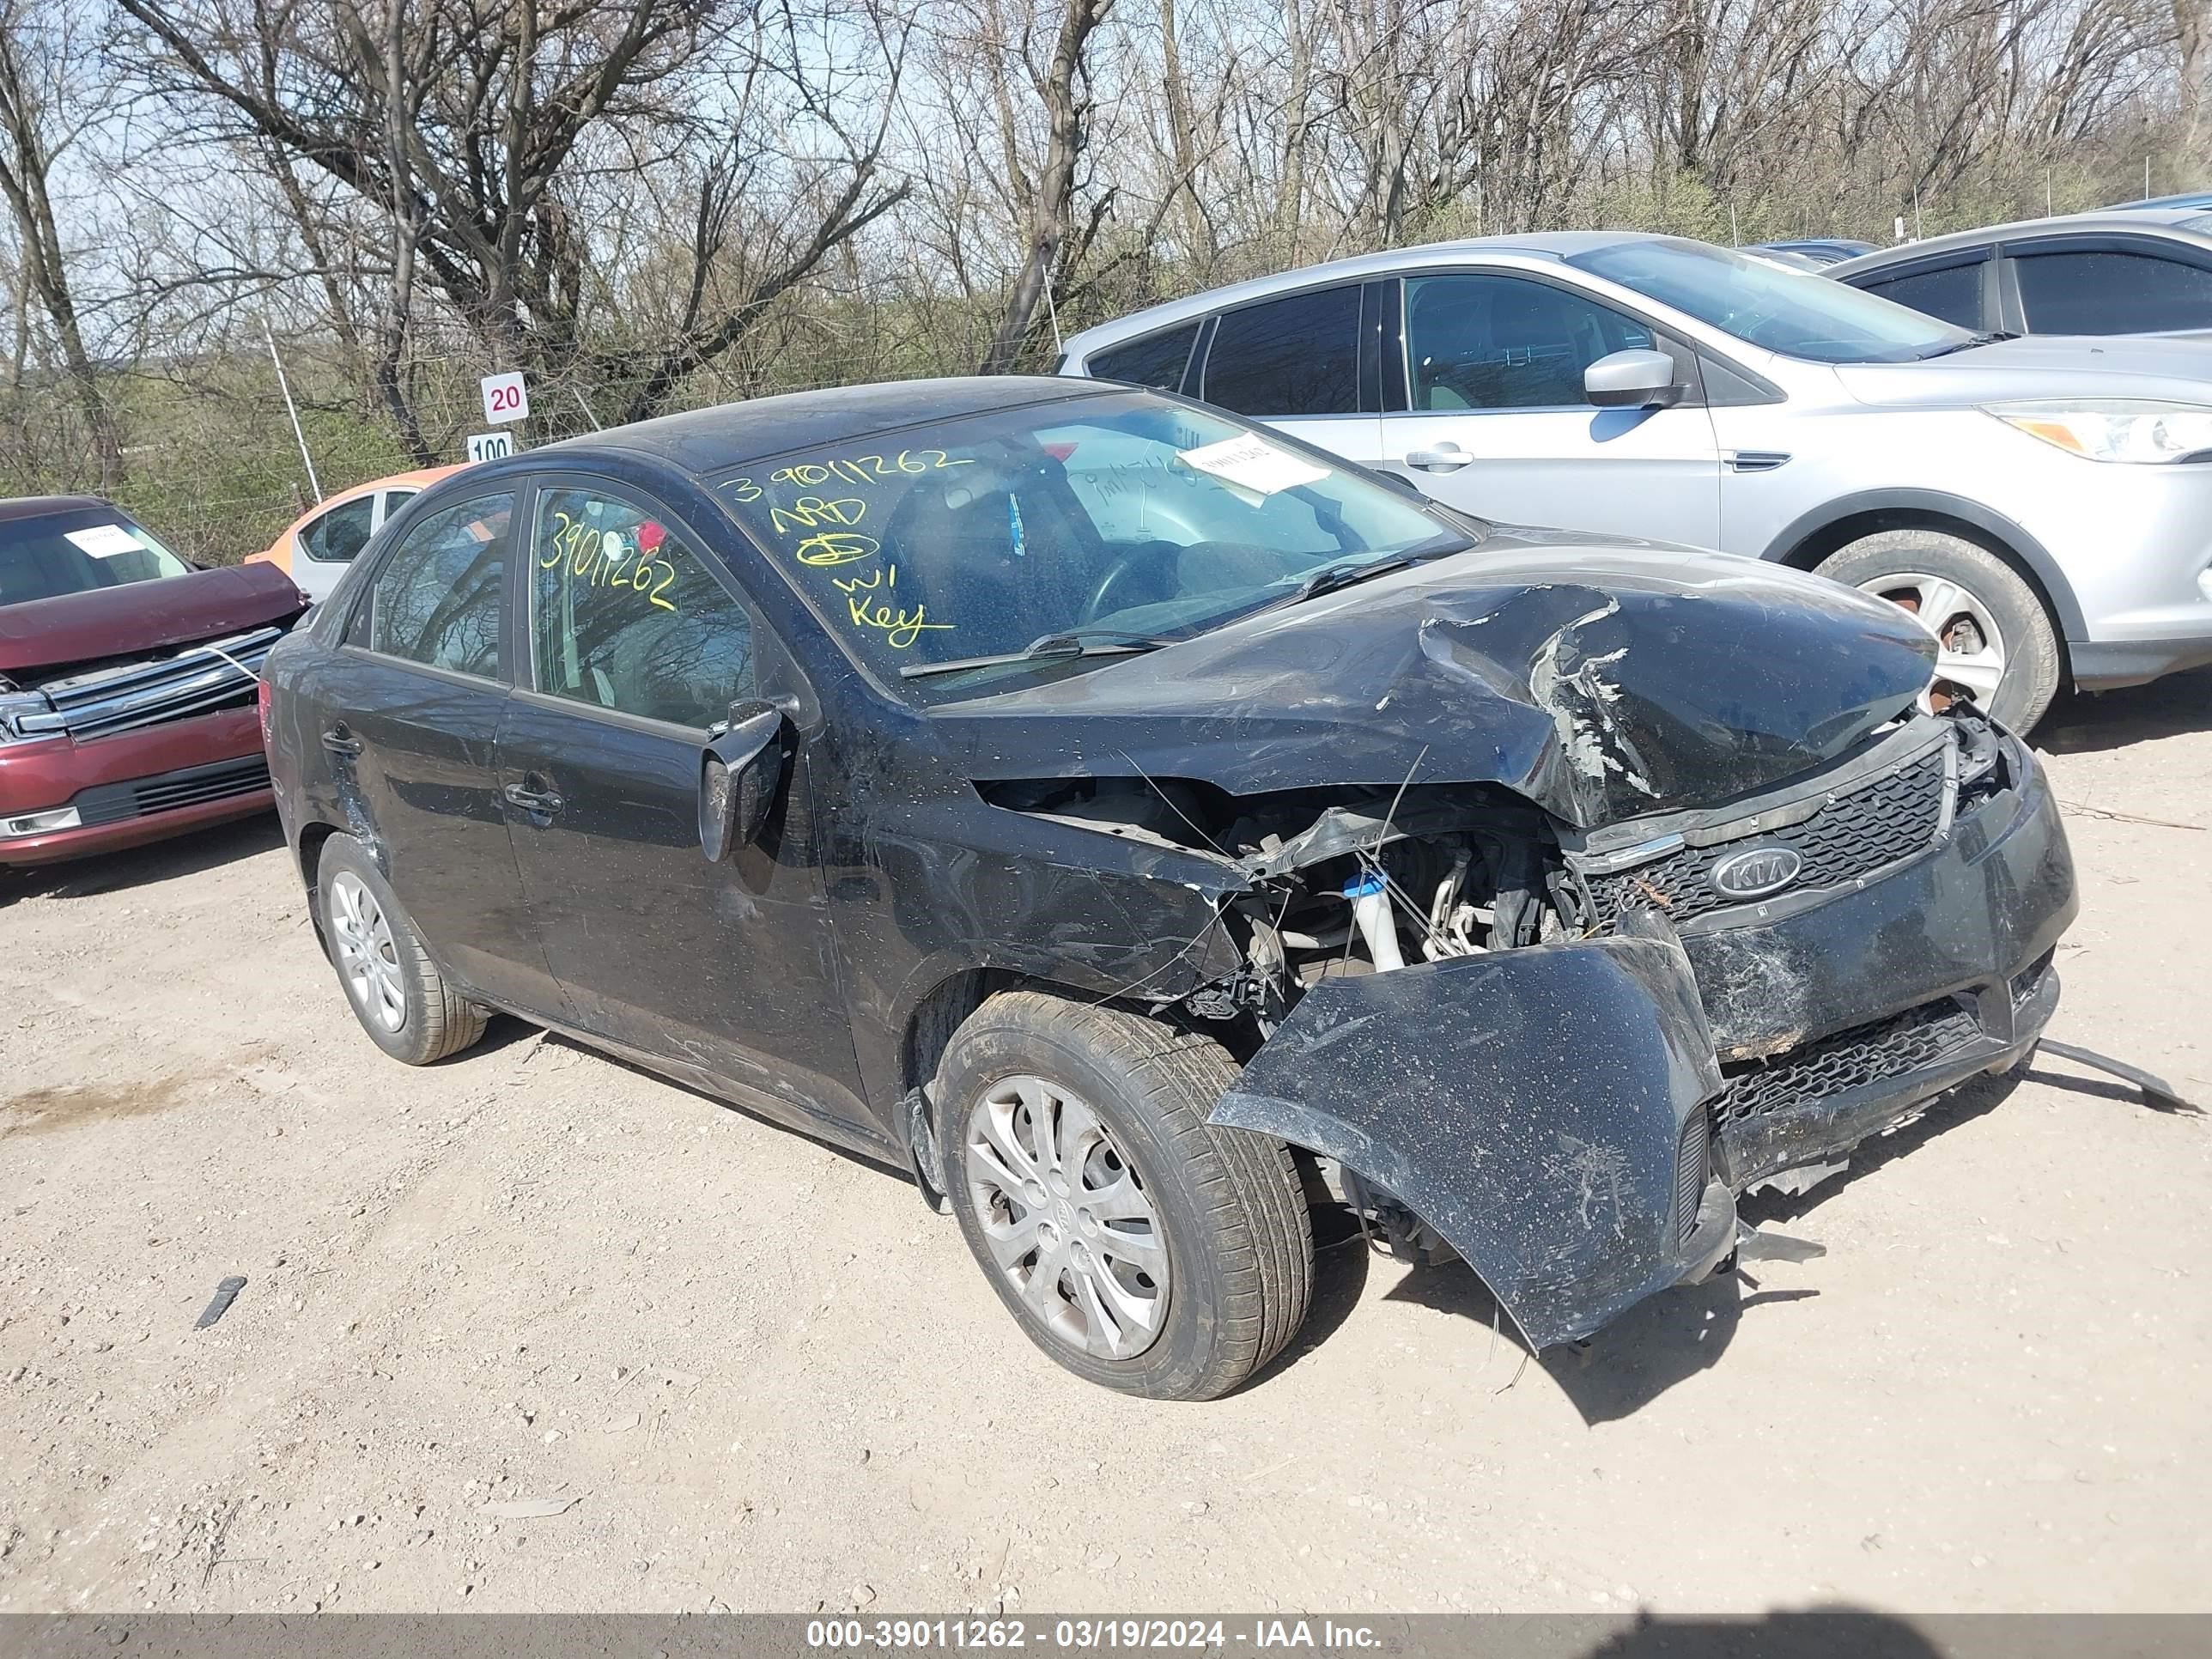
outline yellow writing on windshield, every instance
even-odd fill
[[[911,647],[922,631],[951,629],[952,623],[931,623],[925,620],[926,607],[918,604],[909,611],[897,605],[889,592],[896,588],[897,572],[895,563],[882,570],[860,576],[834,580],[834,585],[846,595],[849,618],[855,626],[881,632],[885,643],[896,650]]]
[[[877,504],[873,492],[887,481],[909,487],[922,474],[975,465],[974,458],[956,457],[943,449],[911,449],[895,453],[836,455],[780,465],[759,480],[749,476],[727,480],[721,486],[736,502],[766,505],[766,530],[800,565],[813,568],[858,566],[876,560],[884,550],[880,539],[858,529]],[[848,623],[893,650],[909,649],[924,632],[952,630],[955,623],[929,620],[925,601],[903,602],[896,593],[897,565],[888,561],[879,568],[830,579],[843,599]],[[846,487],[834,494],[823,490],[829,484]]]

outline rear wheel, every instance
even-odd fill
[[[1238,1070],[1218,1044],[1136,1015],[1030,991],[994,996],[962,1024],[942,1057],[935,1084],[951,1200],[969,1244],[1003,1302],[1036,1344],[1070,1370],[1112,1389],[1156,1398],[1205,1401],[1232,1390],[1284,1347],[1304,1317],[1310,1295],[1313,1259],[1310,1214],[1287,1147],[1270,1138],[1207,1125],[1205,1114]]]
[[[317,866],[317,896],[325,941],[349,1001],[364,1030],[386,1054],[410,1065],[428,1064],[472,1046],[483,1034],[489,1014],[451,988],[426,951],[410,921],[364,848],[352,837],[338,834],[325,842]]]
[[[2014,730],[2026,732],[2042,717],[2056,693],[2061,672],[2057,636],[2051,617],[2032,586],[2005,560],[1966,538],[1930,529],[1910,528],[1873,534],[1849,544],[1819,564],[1817,572],[1891,601],[1914,615],[1936,639],[1938,655],[1931,695],[1937,707],[1964,692],[1984,711]]]

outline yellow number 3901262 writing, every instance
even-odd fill
[[[652,606],[677,612],[678,605],[661,596],[674,584],[678,572],[668,560],[653,556],[666,532],[651,520],[639,526],[629,538],[612,530],[602,532],[558,509],[552,515],[556,526],[538,562],[543,571],[562,567],[568,581],[585,580],[590,586],[642,595]]]

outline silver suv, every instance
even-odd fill
[[[1482,517],[1711,546],[1815,570],[1893,600],[1917,615],[1940,643],[1936,701],[1966,693],[2016,730],[2033,725],[2063,680],[2088,690],[2125,686],[2212,661],[2212,343],[2160,339],[2008,338],[1963,330],[1824,277],[1788,271],[1697,241],[1627,233],[1562,233],[1437,244],[1315,266],[1152,308],[1069,340],[1060,371],[1174,390],[1267,421]]]

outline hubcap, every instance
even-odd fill
[[[374,894],[356,876],[341,872],[331,881],[332,928],[341,975],[355,1004],[364,1018],[388,1032],[398,1032],[405,1022],[405,995],[392,929]]]
[[[1091,1107],[1059,1086],[1026,1074],[1002,1079],[988,1089],[969,1114],[963,1140],[965,1176],[991,1257],[1027,1308],[1054,1338],[1097,1358],[1126,1359],[1144,1352],[1158,1339],[1169,1303],[1170,1267],[1164,1238],[1141,1180]]]
[[[1861,590],[1889,600],[1914,617],[1935,638],[1939,647],[1935,681],[1922,701],[1940,711],[1956,695],[1946,687],[1964,688],[1984,712],[1991,706],[2006,665],[2006,642],[1991,611],[1977,596],[1954,580],[1923,574],[1905,573],[1875,577],[1859,584]]]

